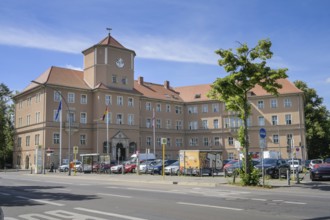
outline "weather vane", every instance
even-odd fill
[[[107,28],[105,29],[109,32],[108,34],[110,37],[110,33],[112,29],[113,28]]]

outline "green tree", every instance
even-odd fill
[[[297,86],[296,87],[303,91],[305,98],[304,103],[306,135],[306,139],[308,158],[321,158],[330,156],[330,151],[329,147],[330,143],[330,113],[323,104],[323,98],[319,97],[315,89],[309,88],[305,82],[297,80],[293,83]]]
[[[245,158],[248,158],[249,147],[248,138],[248,129],[247,122],[251,109],[248,99],[248,92],[257,85],[259,85],[269,93],[274,95],[278,95],[278,89],[282,87],[277,81],[278,79],[287,78],[286,69],[272,69],[268,66],[266,61],[271,58],[273,54],[270,49],[272,44],[270,40],[266,39],[267,40],[260,40],[256,46],[250,49],[247,45],[239,43],[239,47],[235,49],[237,53],[233,53],[231,49],[226,50],[220,49],[215,52],[221,57],[218,61],[219,65],[222,66],[229,75],[228,75],[223,78],[217,78],[212,85],[209,93],[209,97],[222,101],[226,104],[227,110],[236,111],[243,122],[243,126],[240,128],[239,135],[239,140],[244,149]],[[247,180],[246,185],[251,185],[251,180],[250,175],[251,171],[249,163],[249,160],[245,160],[245,173],[247,176]]]
[[[11,100],[12,93],[7,86],[2,83],[0,85],[0,162],[0,167],[4,167],[6,162],[12,162],[12,156],[13,142],[14,132],[11,115],[12,115],[13,111],[13,105],[8,104]]]

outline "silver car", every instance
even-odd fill
[[[176,161],[176,162],[170,165],[165,167],[164,169],[164,173],[167,175],[178,175],[180,171],[180,168],[179,161]]]

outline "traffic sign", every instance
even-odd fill
[[[259,133],[261,139],[262,137],[262,139],[266,137],[266,129],[262,128],[260,128]]]
[[[78,146],[73,146],[73,153],[76,154],[78,153]]]

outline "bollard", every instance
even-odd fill
[[[299,176],[299,171],[297,166],[296,171],[296,179],[297,179],[296,183],[299,184],[300,183]]]
[[[288,186],[290,186],[290,177],[291,179],[290,174],[290,170],[288,168],[287,172],[287,176]]]

